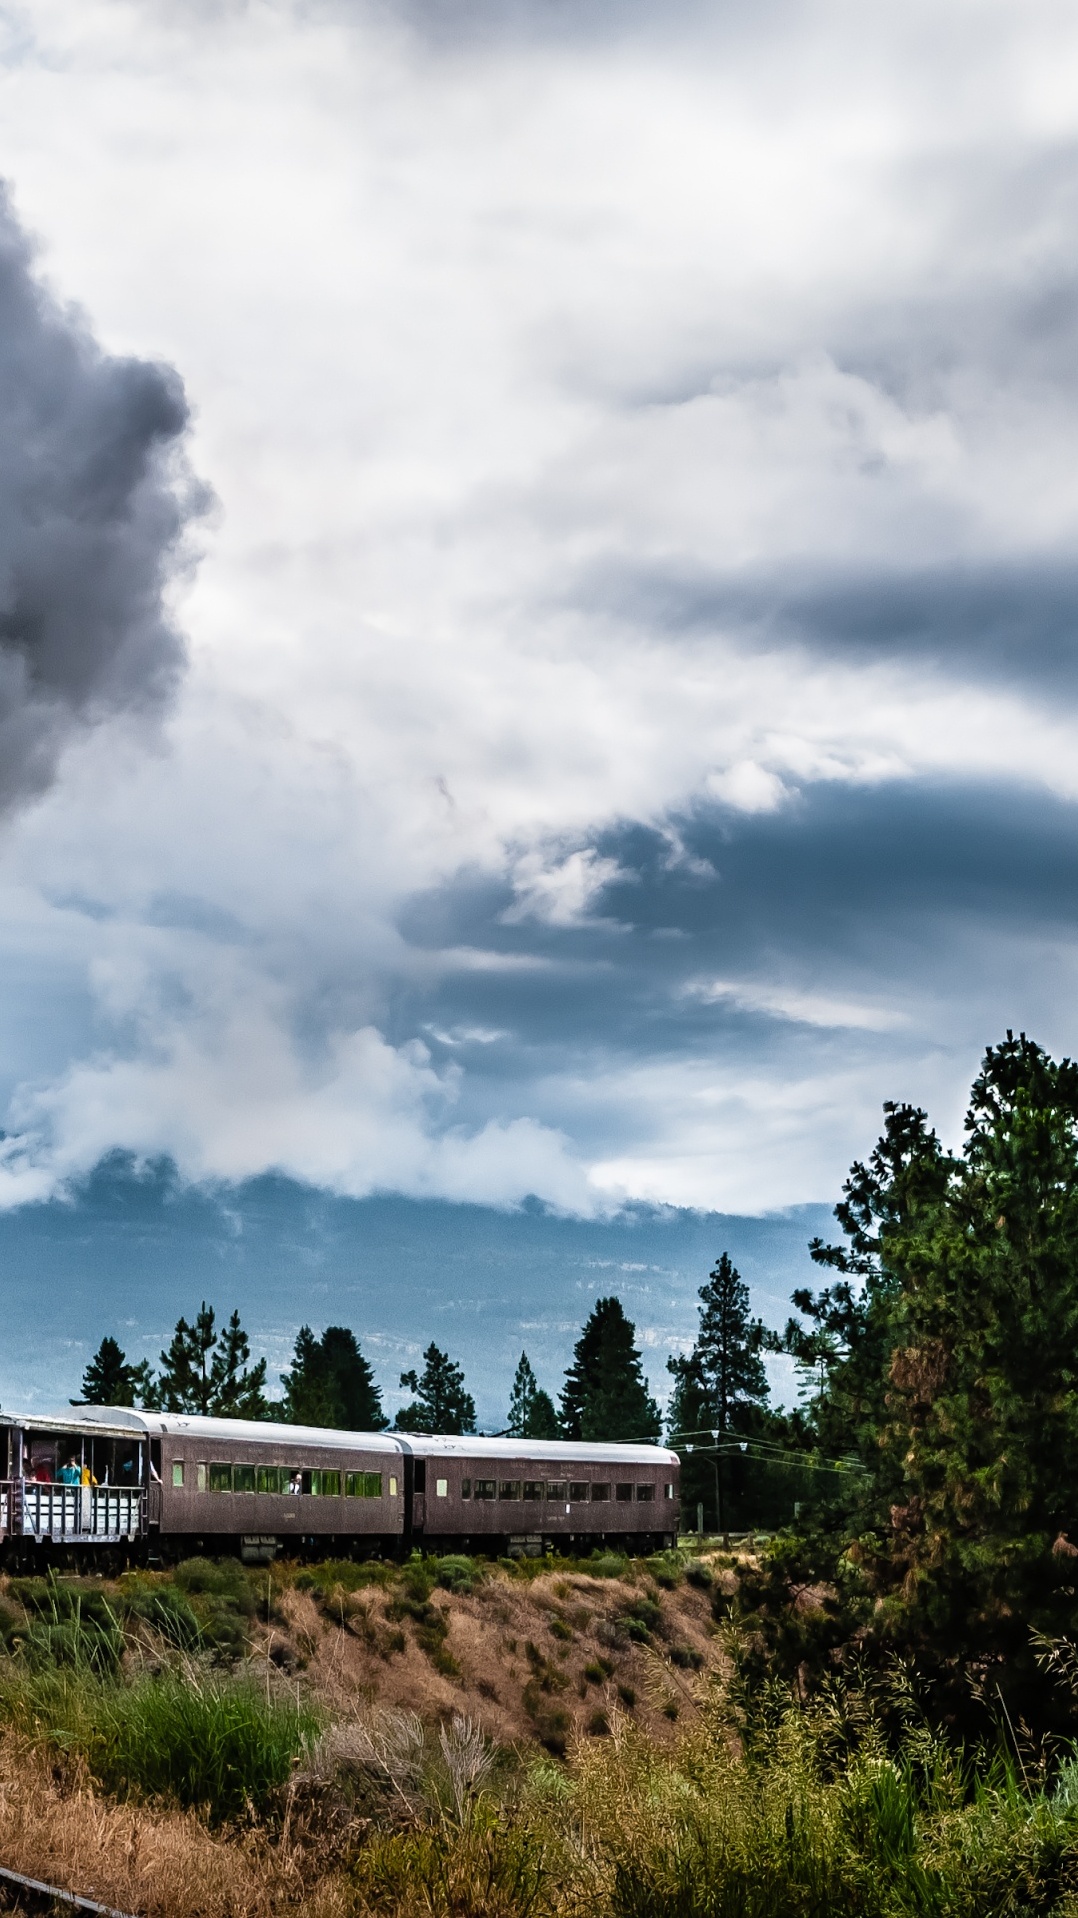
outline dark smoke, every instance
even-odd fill
[[[122,709],[153,709],[168,699],[184,663],[184,646],[164,614],[161,593],[185,524],[197,501],[183,484],[176,453],[189,416],[181,381],[170,367],[103,354],[78,315],[60,306],[32,275],[30,248],[0,184],[0,804],[8,804],[47,785],[71,730]]]

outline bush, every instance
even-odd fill
[[[646,1562],[649,1574],[658,1586],[666,1590],[675,1590],[687,1575],[684,1560],[681,1554],[675,1550],[655,1554]]]
[[[464,1555],[450,1554],[437,1559],[435,1575],[438,1585],[455,1593],[466,1595],[472,1592],[483,1576],[483,1569],[475,1559]]]
[[[248,1617],[253,1616],[257,1608],[257,1598],[252,1588],[251,1580],[238,1561],[230,1559],[214,1562],[199,1557],[179,1563],[172,1574],[172,1582],[184,1593],[214,1597],[225,1600],[232,1608]]]
[[[596,1552],[589,1559],[581,1561],[578,1568],[595,1577],[602,1578],[620,1579],[629,1576],[630,1562],[626,1556],[612,1552]]]

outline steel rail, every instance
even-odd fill
[[[85,1913],[96,1914],[96,1918],[133,1918],[132,1914],[124,1913],[103,1903],[70,1892],[6,1868],[0,1867],[0,1891],[6,1886],[14,1887],[21,1893],[49,1903]]]

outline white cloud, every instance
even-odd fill
[[[908,1023],[906,1016],[894,1006],[877,1005],[788,985],[751,981],[736,982],[713,979],[691,982],[685,989],[687,995],[711,1003],[725,1003],[750,1012],[762,1012],[776,1019],[829,1029],[849,1029],[882,1032],[893,1030]]]
[[[628,878],[615,859],[600,856],[594,848],[576,850],[557,863],[549,864],[544,851],[525,853],[516,862],[511,876],[516,901],[500,915],[504,924],[513,925],[532,919],[556,927],[565,928],[587,924],[592,917],[592,908],[604,889],[615,881]]]

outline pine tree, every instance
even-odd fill
[[[152,1388],[152,1371],[147,1361],[131,1364],[116,1340],[107,1334],[83,1373],[81,1398],[70,1402],[74,1404],[133,1407],[145,1402],[146,1395]]]
[[[520,1438],[556,1439],[561,1436],[556,1410],[550,1395],[539,1387],[526,1353],[522,1352],[512,1386],[506,1427],[507,1435]]]
[[[691,1380],[704,1415],[700,1424],[724,1437],[729,1431],[748,1429],[750,1410],[765,1404],[770,1392],[760,1352],[778,1347],[777,1336],[768,1332],[760,1319],[751,1319],[749,1289],[724,1251],[703,1287],[699,1289],[700,1315],[698,1335],[689,1361],[671,1361],[668,1367],[677,1379],[687,1367],[686,1384]]]
[[[691,1353],[670,1359],[667,1367],[675,1382],[668,1413],[669,1432],[688,1436],[695,1450],[686,1453],[681,1492],[690,1513],[699,1502],[711,1513],[718,1528],[729,1524],[731,1512],[738,1513],[746,1495],[746,1471],[740,1459],[716,1455],[729,1435],[758,1431],[770,1391],[760,1352],[779,1348],[781,1340],[750,1315],[749,1289],[724,1251],[699,1294],[699,1330]],[[705,1447],[702,1459],[696,1448]]]
[[[302,1326],[297,1336],[292,1367],[280,1380],[285,1388],[283,1415],[288,1422],[356,1431],[384,1430],[387,1425],[373,1371],[351,1330],[330,1325],[318,1340],[309,1326]]]
[[[538,1440],[557,1440],[562,1436],[555,1405],[550,1395],[544,1389],[538,1388],[531,1399],[526,1426],[522,1436]]]
[[[507,1436],[519,1438],[527,1434],[530,1415],[535,1397],[539,1389],[535,1375],[526,1353],[522,1352],[513,1380],[506,1424]]]
[[[415,1401],[398,1412],[395,1423],[396,1430],[407,1432],[457,1434],[475,1432],[475,1408],[473,1399],[465,1389],[463,1369],[432,1343],[424,1353],[424,1371],[420,1376],[413,1370],[400,1374],[400,1384],[415,1393]]]
[[[181,1316],[168,1349],[161,1354],[161,1368],[147,1401],[162,1410],[258,1420],[270,1415],[264,1395],[266,1361],[249,1368],[249,1342],[235,1310],[221,1335],[217,1334],[215,1312],[204,1300],[192,1326]]]
[[[267,1419],[269,1411],[264,1392],[267,1368],[265,1357],[250,1367],[250,1347],[248,1338],[240,1323],[238,1311],[234,1311],[218,1341],[210,1373],[213,1411],[217,1416],[254,1420]]]
[[[1078,1064],[1054,1062],[1034,1041],[1008,1033],[1005,1044],[988,1050],[971,1094],[963,1152],[946,1154],[918,1108],[888,1106],[884,1135],[867,1165],[854,1165],[837,1213],[848,1244],[814,1247],[816,1258],[844,1274],[841,1284],[808,1305],[836,1340],[819,1405],[819,1429],[846,1433],[861,1451],[867,1488],[860,1527],[872,1522],[884,1544],[876,1577],[886,1582],[888,1631],[939,1659],[996,1661],[994,1684],[1034,1686],[1030,1630],[1051,1635],[1073,1631],[1074,1486],[1078,1479]]]
[[[635,1325],[626,1318],[619,1298],[599,1298],[578,1339],[561,1398],[561,1428],[566,1437],[591,1443],[657,1439],[661,1428],[660,1413],[644,1379],[641,1356],[635,1345]]]

